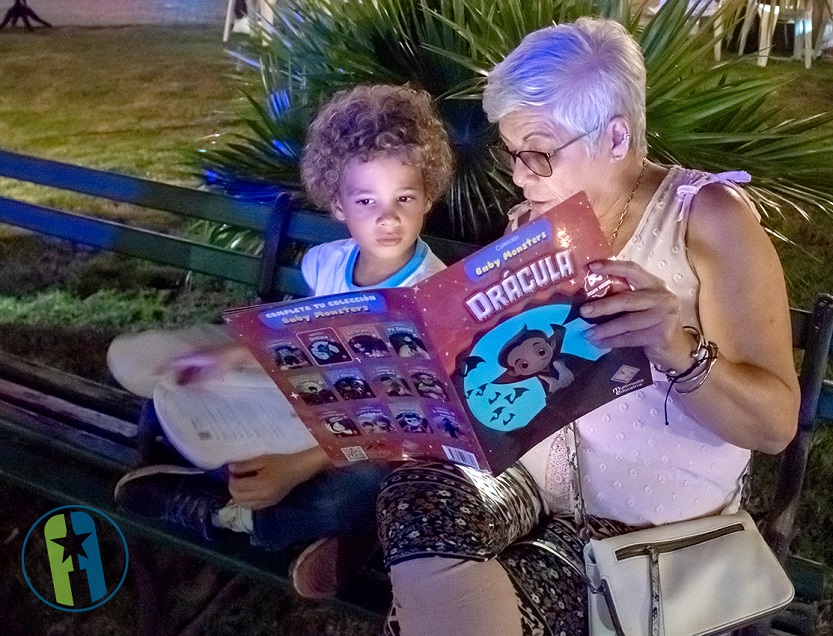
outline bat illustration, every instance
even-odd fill
[[[492,421],[498,419],[506,407],[500,406],[499,405],[492,413],[492,418],[489,420]]]
[[[512,405],[520,396],[529,391],[529,389],[524,387],[517,387],[513,389],[513,393],[511,393],[504,395],[504,399]]]
[[[488,383],[485,383],[477,387],[477,391],[474,396],[482,396]]]
[[[462,377],[466,378],[470,371],[476,368],[480,363],[484,363],[485,361],[482,357],[478,356],[468,356],[461,361],[458,365],[458,371]]]
[[[497,392],[496,392],[493,397],[493,398],[487,400],[490,405],[495,403],[501,396],[501,393]]]
[[[511,412],[507,418],[508,419],[503,420],[502,423],[505,426],[509,424],[516,416],[516,412]]]
[[[470,397],[474,390],[475,389],[471,389],[465,392],[465,397],[468,398]]]

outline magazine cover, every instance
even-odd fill
[[[609,257],[609,247],[586,197],[580,193],[506,236],[412,288],[367,290],[232,310],[223,315],[237,337],[246,344],[286,396],[317,441],[337,464],[353,461],[440,458],[500,474],[530,448],[575,419],[616,398],[651,383],[650,365],[640,349],[603,350],[592,346],[582,335],[589,326],[577,313],[582,302],[624,289],[625,282],[591,273],[588,263]]]

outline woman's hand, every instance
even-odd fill
[[[272,454],[262,455],[249,460],[229,463],[229,492],[233,500],[241,506],[257,510],[274,505],[281,501],[298,485],[318,474],[331,464],[322,448],[317,446],[311,449],[288,455]]]
[[[586,337],[599,348],[642,347],[650,361],[662,369],[686,370],[691,364],[691,354],[696,345],[692,336],[685,332],[681,321],[679,300],[667,287],[664,282],[634,262],[618,260],[605,260],[591,263],[590,268],[593,272],[623,278],[631,289],[585,303],[580,310],[581,316],[590,320],[600,319],[599,323],[587,330]]]

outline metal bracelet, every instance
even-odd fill
[[[707,357],[708,353],[707,341],[702,333],[698,328],[691,326],[684,326],[682,330],[692,335],[697,339],[697,345],[691,352],[690,356],[694,361],[691,366],[683,371],[677,371],[673,369],[664,369],[655,364],[653,365],[654,369],[661,373],[665,374],[669,381],[673,381],[676,378],[683,378],[694,374]]]
[[[719,354],[718,346],[714,342],[708,341],[707,346],[709,352],[704,360],[706,364],[696,375],[689,378],[677,378],[672,381],[672,385],[676,393],[681,394],[685,394],[690,393],[700,388],[706,380],[718,358]],[[692,386],[684,386],[687,382],[697,382]],[[682,382],[683,386],[679,386]]]

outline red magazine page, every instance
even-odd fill
[[[624,288],[624,282],[593,274],[587,264],[609,257],[610,250],[587,199],[582,192],[510,234],[412,288],[371,290],[233,310],[223,316],[282,390],[319,443],[336,463],[379,459],[438,458],[500,473],[530,448],[570,422],[617,397],[651,383],[650,367],[641,349],[599,350],[581,335],[590,325],[578,316],[581,303]]]
[[[413,288],[371,290],[260,306],[227,312],[224,317],[290,401],[303,422],[336,464],[367,460],[402,460],[421,457],[448,460],[483,469],[488,466],[459,399],[425,328]]]

